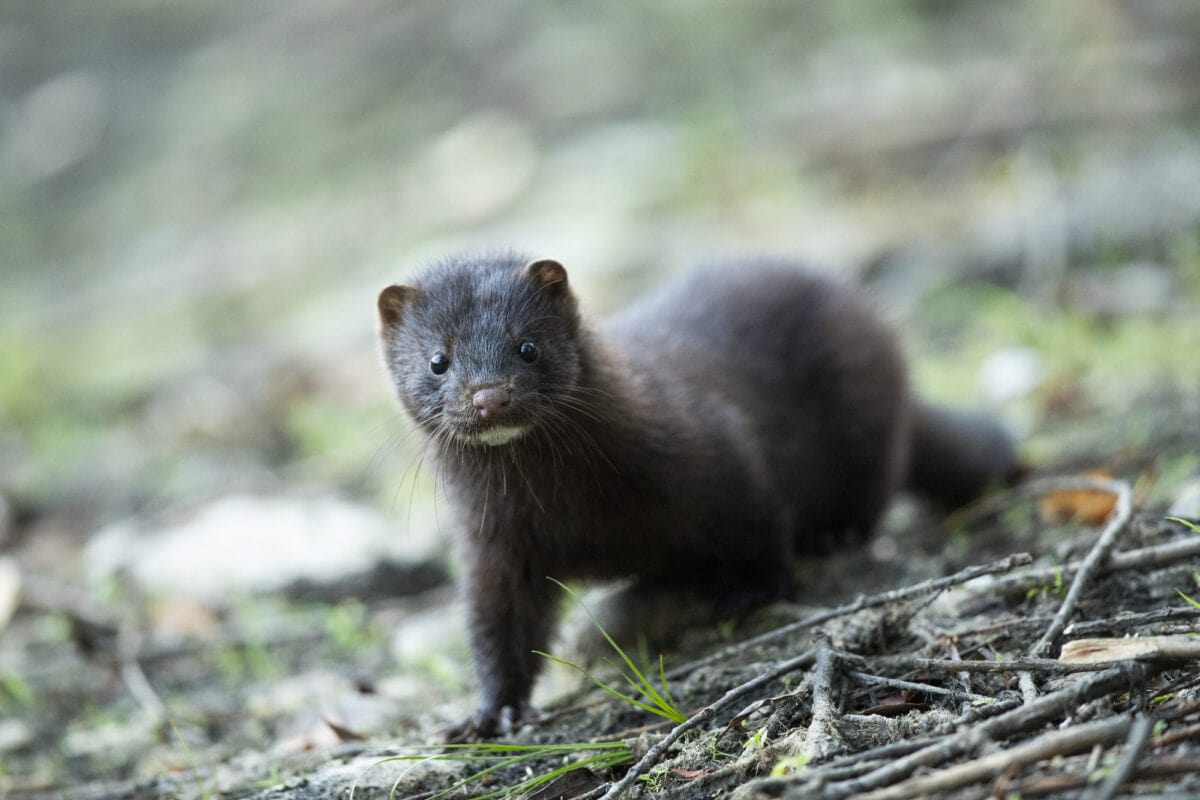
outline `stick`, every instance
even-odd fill
[[[718,712],[746,694],[762,687],[793,671],[808,667],[814,660],[814,652],[806,651],[800,655],[778,664],[770,670],[728,691],[720,698],[694,714],[675,728],[646,752],[644,756],[628,770],[626,774],[603,795],[602,800],[616,800],[643,774],[656,764],[673,744],[686,732],[713,718]]]
[[[835,734],[836,730],[834,719],[836,709],[833,699],[833,680],[837,659],[826,637],[820,636],[816,648],[816,660],[812,675],[812,717],[804,744],[804,753],[812,761],[820,760],[833,752],[837,745]]]
[[[1200,536],[1193,536],[1149,547],[1114,553],[1101,569],[1102,574],[1148,568],[1159,568],[1200,555]],[[1076,561],[1063,566],[1031,569],[1015,575],[1000,577],[987,587],[987,592],[997,594],[1019,593],[1051,583],[1061,574],[1064,579],[1079,570],[1083,563]]]
[[[1028,655],[1033,658],[1044,656],[1057,642],[1076,607],[1084,589],[1094,574],[1108,558],[1119,534],[1125,529],[1132,512],[1131,488],[1126,481],[1092,478],[1056,478],[1036,482],[1027,487],[1029,491],[1043,494],[1058,491],[1095,490],[1106,491],[1116,495],[1116,506],[1097,541],[1074,575],[1067,595],[1047,629],[1030,650]],[[1032,674],[1023,671],[1019,676],[1020,689],[1027,705],[1037,699],[1038,693]]]
[[[1084,489],[1097,489],[1115,494],[1117,499],[1115,509],[1096,543],[1072,579],[1071,588],[1050,625],[1028,654],[1032,657],[1042,657],[1056,644],[1066,626],[1068,618],[1073,614],[1083,590],[1102,564],[1106,561],[1119,535],[1126,528],[1132,513],[1132,492],[1128,483],[1120,480],[1094,479],[1055,479],[1036,482],[1036,486],[1045,486],[1044,492]]]
[[[920,670],[952,674],[958,672],[1009,672],[1024,671],[1060,674],[1101,671],[1112,666],[1104,664],[1068,664],[1052,659],[1038,659],[1024,658],[1005,661],[938,659],[901,655],[863,657],[840,652],[841,657],[851,662],[869,665],[875,668],[884,667],[909,671]]]
[[[1120,792],[1122,787],[1133,777],[1137,770],[1137,764],[1149,740],[1154,724],[1154,719],[1148,715],[1142,715],[1134,721],[1128,735],[1125,752],[1116,768],[1099,787],[1083,796],[1086,800],[1111,800]]]
[[[1013,765],[1024,765],[1061,755],[1073,755],[1087,750],[1098,744],[1111,744],[1117,742],[1129,732],[1132,723],[1127,715],[1067,728],[1040,736],[1028,742],[960,764],[930,775],[923,775],[861,795],[861,800],[890,800],[945,793],[978,781],[995,777]]]
[[[864,682],[877,684],[934,695],[946,696],[956,700],[969,702],[982,701],[991,701],[993,698],[987,696],[920,683],[873,675],[859,671],[851,671],[846,673],[851,677]]]
[[[668,674],[668,678],[677,678],[709,664],[736,656],[753,647],[785,637],[793,633],[813,627],[831,619],[916,596],[938,592],[982,576],[1004,572],[1032,563],[1032,556],[1027,553],[1018,553],[988,564],[971,566],[943,578],[931,579],[906,587],[879,594],[859,597],[851,603],[813,614],[805,618],[743,641],[705,657],[673,669]]]
[[[1005,737],[1042,724],[1065,713],[1074,711],[1083,703],[1141,681],[1157,670],[1153,666],[1131,663],[1088,676],[1071,686],[1044,696],[977,725],[962,730],[942,740],[856,779],[835,784],[826,789],[825,796],[834,800],[884,787],[907,777],[919,767],[931,767],[975,749],[985,742]]]

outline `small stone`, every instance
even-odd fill
[[[8,719],[0,720],[0,754],[20,749],[29,745],[33,742],[33,732],[29,724],[20,719],[10,718]]]
[[[1007,401],[1024,397],[1040,385],[1044,374],[1044,365],[1041,355],[1031,348],[1014,347],[998,351],[987,357],[980,369],[978,380],[978,384],[985,399],[992,404],[999,404]]]
[[[6,627],[18,607],[21,587],[21,574],[15,560],[9,557],[0,557],[0,630]]]
[[[1180,489],[1167,511],[1167,516],[1171,516],[1191,520],[1200,520],[1200,477],[1196,477],[1185,483]]]
[[[398,530],[401,526],[375,510],[334,497],[270,496],[233,495],[208,503],[174,524],[160,525],[140,518],[111,525],[96,533],[85,549],[85,562],[93,577],[126,576],[150,594],[186,596],[218,607],[240,593],[276,591],[299,581],[318,586],[364,572],[385,561],[416,563],[435,559],[441,543],[436,524],[414,525],[411,534]]]

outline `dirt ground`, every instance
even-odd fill
[[[957,3],[649,3],[600,14],[595,5],[497,2],[80,3],[5,3],[0,12],[0,797],[22,799],[485,797],[599,797],[609,790],[656,798],[1196,796],[1200,702],[1193,645],[1200,583],[1194,521],[1200,514],[1200,7],[1191,2]],[[375,295],[431,259],[461,249],[517,246],[563,260],[590,318],[607,313],[688,265],[749,254],[787,257],[861,284],[898,331],[920,393],[947,404],[987,409],[1014,432],[1032,469],[1028,485],[947,516],[901,499],[869,547],[796,563],[798,596],[739,620],[713,624],[700,597],[634,597],[603,586],[584,598],[655,687],[689,720],[683,726],[612,697],[568,666],[550,663],[534,697],[545,713],[500,750],[437,751],[435,734],[470,711],[473,686],[444,498],[384,380],[375,343]],[[553,652],[625,691],[629,667],[566,596],[564,632]],[[1131,637],[1144,649],[1118,666],[1059,664],[1079,641]],[[1087,474],[1100,490],[1032,483]],[[558,769],[566,774],[541,789],[522,784]],[[1090,642],[1091,653],[1134,645]]]

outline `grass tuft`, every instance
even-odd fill
[[[1167,520],[1179,523],[1187,527],[1194,532],[1200,533],[1200,526],[1193,522],[1179,517],[1169,516],[1171,517],[1166,517]]]
[[[437,793],[428,795],[427,800],[440,800],[483,780],[493,773],[540,759],[559,758],[564,762],[558,767],[540,774],[531,774],[523,780],[485,793],[470,795],[477,800],[506,799],[527,793],[569,772],[580,769],[602,770],[633,762],[633,753],[624,742],[617,741],[537,745],[521,745],[497,743],[479,743],[413,747],[414,753],[383,758],[370,765],[358,777],[350,789],[350,800],[354,798],[358,782],[371,769],[385,763],[400,761],[414,761],[413,765],[396,779],[388,796],[394,798],[401,782],[416,765],[433,761],[472,762],[490,762],[485,766]],[[571,761],[571,756],[584,756]]]
[[[533,651],[546,659],[571,668],[586,676],[602,690],[612,696],[632,706],[680,724],[687,720],[687,716],[678,709],[671,694],[665,675],[665,662],[660,654],[659,659],[659,673],[661,690],[653,685],[627,654],[606,631],[576,592],[558,580],[548,578],[569,594],[588,615],[592,623],[622,660],[632,674],[622,673],[622,678],[637,692],[637,696],[624,693],[597,678],[583,668],[569,661],[542,651]]]

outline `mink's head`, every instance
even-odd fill
[[[443,445],[497,446],[507,444],[544,425],[553,425],[575,401],[582,366],[577,305],[568,285],[566,269],[556,261],[513,256],[462,258],[434,265],[410,284],[388,286],[378,298],[382,352],[400,401],[418,424]]]

